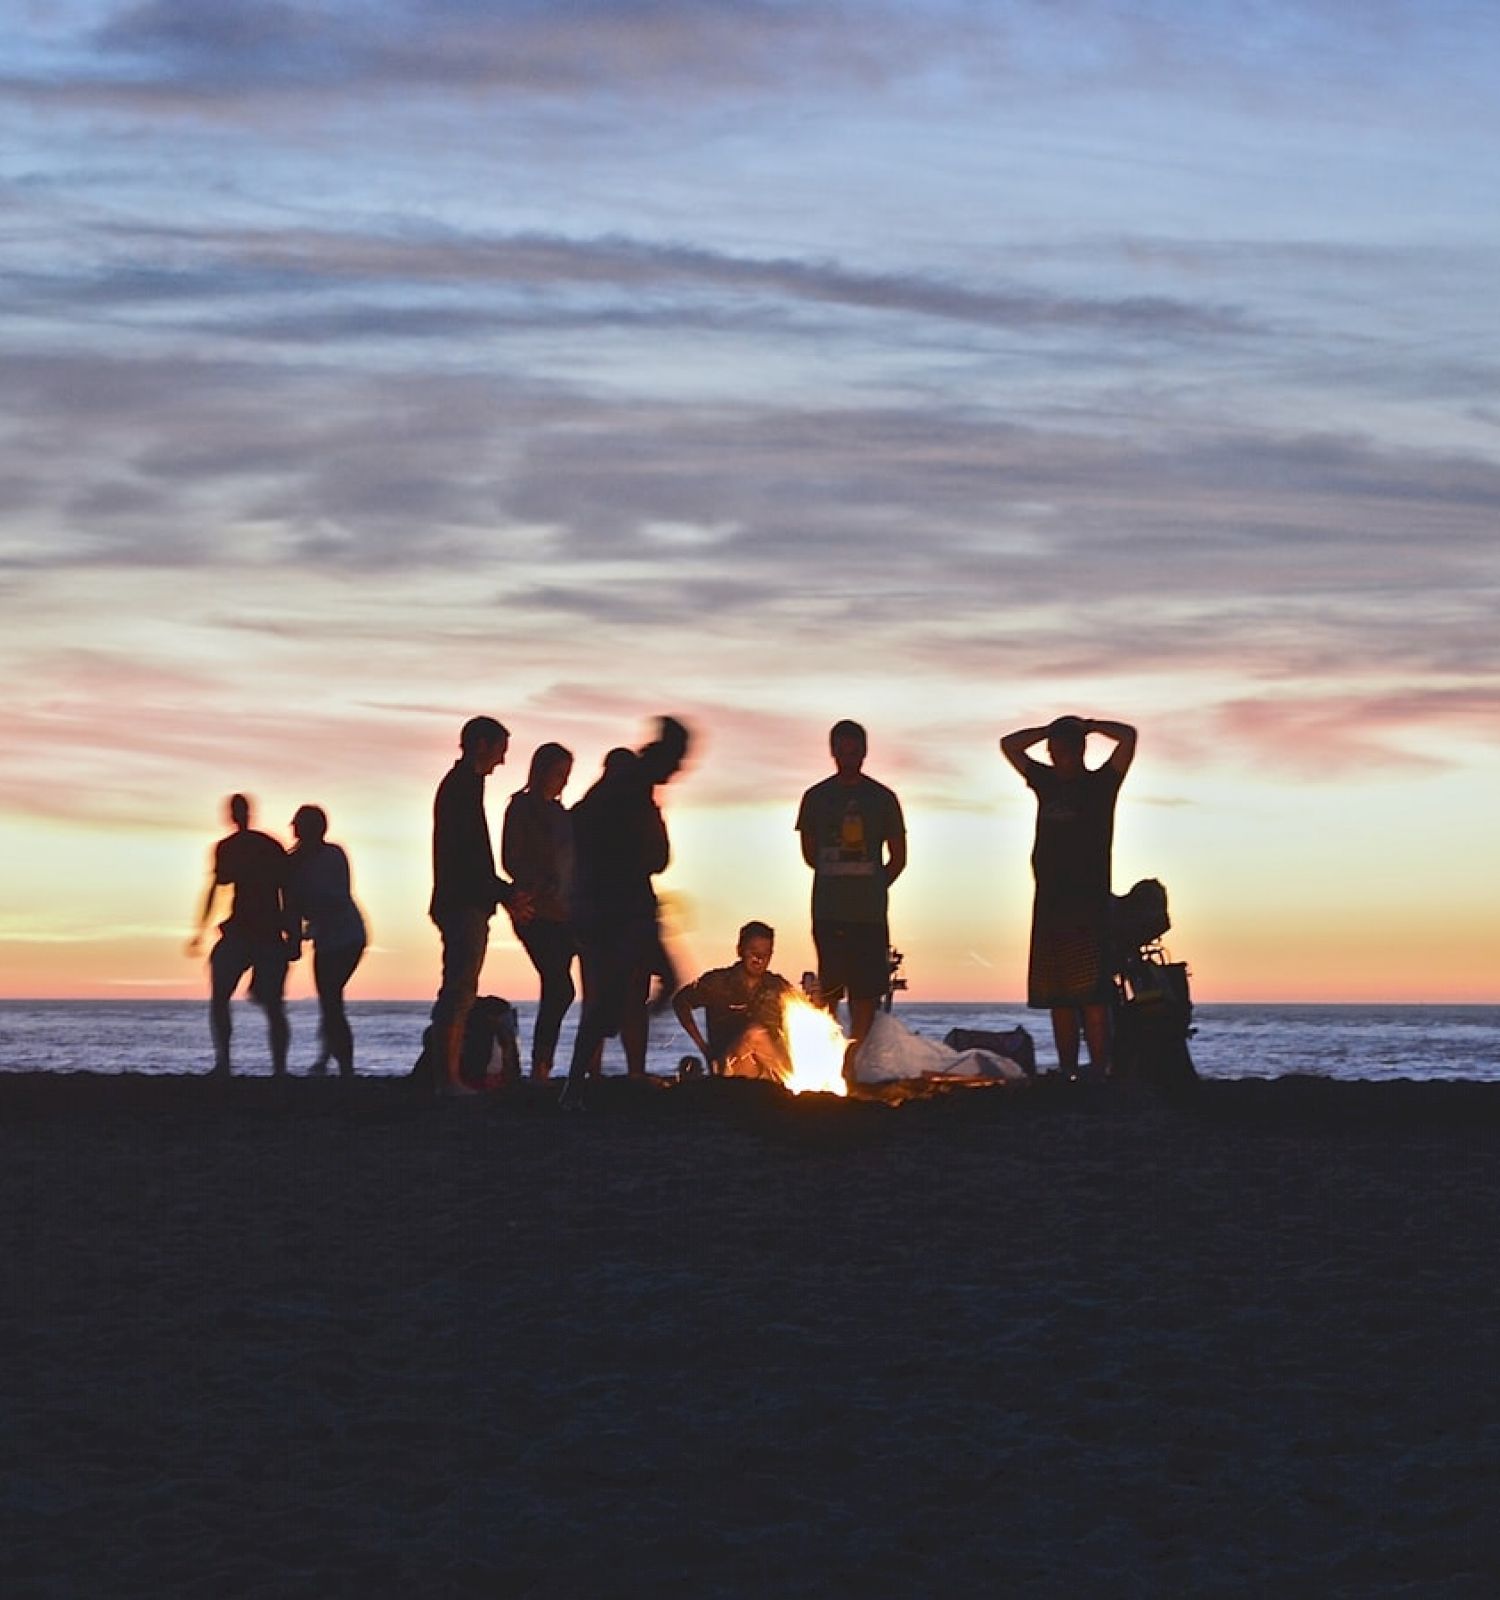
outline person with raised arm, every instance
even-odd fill
[[[1137,733],[1129,724],[1068,715],[1043,726],[1023,728],[1001,738],[1000,750],[1037,796],[1036,828],[1031,861],[1035,884],[1028,968],[1028,1005],[1050,1013],[1060,1072],[1069,1079],[1078,1077],[1080,1019],[1093,1075],[1106,1078],[1111,1072],[1111,1011],[1113,976],[1110,952],[1111,858],[1116,798],[1136,752]],[[1089,769],[1084,758],[1090,735],[1111,739],[1114,748],[1102,764]],[[1050,764],[1035,759],[1030,750],[1045,742]]]

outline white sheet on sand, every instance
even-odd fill
[[[1022,1082],[1026,1076],[1020,1064],[990,1051],[973,1049],[961,1053],[942,1043],[913,1033],[887,1012],[877,1012],[871,1030],[856,1055],[854,1066],[856,1080],[865,1083],[882,1083],[934,1075]]]

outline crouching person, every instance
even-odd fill
[[[711,970],[677,991],[672,1004],[680,1023],[717,1074],[784,1082],[791,1070],[782,1014],[784,999],[794,991],[786,979],[768,970],[774,947],[774,930],[763,922],[750,921],[740,929],[737,945],[738,962],[732,966]],[[706,1013],[707,1038],[693,1014],[700,1009]]]

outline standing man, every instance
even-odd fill
[[[442,980],[432,1011],[427,1055],[434,1089],[454,1095],[472,1094],[461,1074],[461,1056],[465,1024],[477,996],[479,979],[487,949],[490,920],[497,904],[505,904],[517,925],[527,923],[532,913],[532,897],[497,875],[484,804],[485,779],[504,761],[509,741],[508,729],[489,716],[471,718],[460,731],[460,757],[436,790],[433,818],[433,890],[428,912],[442,939]]]
[[[1125,723],[1062,716],[1045,727],[1025,728],[1002,737],[999,748],[1036,795],[1038,808],[1032,862],[1035,885],[1028,974],[1028,1005],[1050,1011],[1060,1072],[1069,1079],[1078,1076],[1080,1016],[1094,1075],[1107,1076],[1111,1073],[1110,1007],[1114,993],[1109,934],[1113,820],[1118,791],[1135,755],[1137,732]],[[1090,733],[1114,740],[1114,750],[1101,766],[1088,770],[1083,757]],[[1033,759],[1028,750],[1045,740],[1051,765]]]
[[[804,792],[796,823],[804,859],[813,872],[812,923],[819,964],[819,987],[830,1011],[847,994],[852,1042],[844,1073],[850,1075],[854,1053],[869,1031],[889,976],[888,891],[907,865],[906,833],[900,804],[895,792],[862,773],[868,738],[861,724],[841,719],[830,731],[830,746],[836,773]]]
[[[287,1067],[289,1027],[283,999],[288,964],[300,957],[300,925],[288,901],[289,859],[279,841],[250,827],[250,799],[239,793],[229,796],[226,809],[234,831],[215,846],[213,866],[198,925],[188,947],[189,954],[198,955],[221,888],[231,887],[233,896],[229,915],[219,926],[219,937],[209,957],[211,980],[210,1026],[214,1049],[214,1075],[227,1077],[230,1073],[231,999],[246,971],[252,973],[248,996],[265,1010],[274,1075],[284,1077]]]

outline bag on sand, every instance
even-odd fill
[[[1114,1017],[1114,1058],[1119,1071],[1163,1091],[1183,1090],[1199,1081],[1186,1043],[1192,1033],[1192,1007],[1187,963],[1142,958],[1132,962],[1122,975]]]
[[[946,1044],[914,1034],[888,1013],[877,1012],[871,1029],[855,1057],[854,1072],[857,1082],[873,1084],[937,1076],[1022,1082],[1027,1078],[1023,1068],[1015,1061],[982,1049],[955,1050]]]
[[[979,1050],[1005,1057],[1019,1064],[1028,1077],[1035,1075],[1036,1067],[1034,1042],[1028,1030],[1021,1024],[1004,1031],[967,1030],[958,1028],[951,1029],[942,1041],[951,1049],[960,1052]]]

